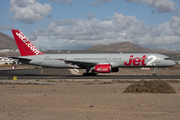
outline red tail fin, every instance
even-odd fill
[[[13,35],[15,40],[20,52],[21,56],[38,55],[42,54],[44,54],[40,52],[29,40],[20,30],[12,30]]]

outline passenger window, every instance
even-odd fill
[[[169,58],[164,58],[164,60],[172,60]]]

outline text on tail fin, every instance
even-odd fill
[[[40,52],[29,40],[20,30],[12,30],[12,32],[18,47],[20,52],[21,56],[33,55],[37,55],[44,54]]]

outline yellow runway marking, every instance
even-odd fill
[[[43,69],[41,69],[41,74],[43,74]]]

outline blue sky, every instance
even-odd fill
[[[0,32],[4,33],[12,37],[11,29],[19,29],[40,49],[85,49],[91,46],[99,44],[108,44],[129,41],[138,45],[145,47],[151,48],[162,49],[175,50],[180,51],[180,46],[179,48],[180,40],[180,1],[176,0],[1,0],[0,5]]]

